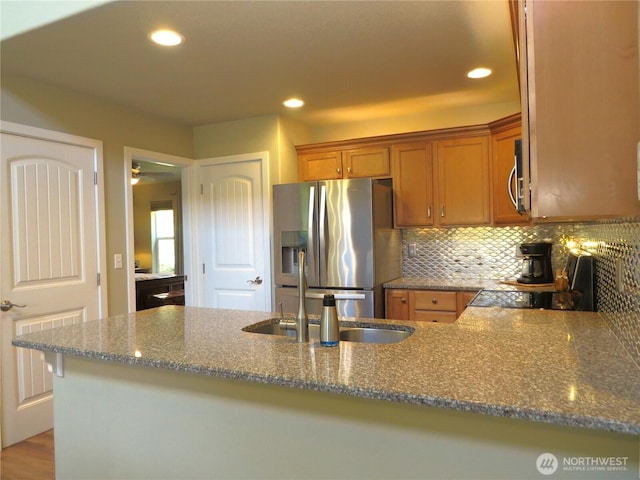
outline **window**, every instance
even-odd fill
[[[174,213],[170,200],[169,202],[152,202],[151,209],[151,230],[153,271],[159,273],[175,273],[176,262],[175,259],[176,246],[175,242]]]

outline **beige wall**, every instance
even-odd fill
[[[2,72],[2,81],[0,112],[1,120],[102,140],[103,146],[105,199],[107,271],[108,287],[108,314],[119,314],[127,311],[127,273],[125,269],[113,269],[113,254],[125,252],[126,237],[123,147],[128,146],[191,158],[193,154],[192,147],[192,128],[137,112],[87,96]]]
[[[194,128],[194,154],[196,159],[201,159],[267,151],[269,155],[270,170],[269,175],[272,184],[292,182],[297,181],[297,158],[295,150],[295,144],[305,143],[310,137],[308,130],[304,125],[294,121],[280,118],[274,114],[235,121],[199,126]]]
[[[482,105],[464,104],[450,104],[446,102],[442,104],[436,104],[418,114],[410,115],[403,114],[401,109],[389,112],[389,116],[382,118],[369,117],[365,118],[357,117],[350,119],[342,120],[342,116],[336,116],[333,122],[312,128],[309,143],[315,143],[402,133],[472,125],[486,124],[522,111],[520,102],[514,102]]]

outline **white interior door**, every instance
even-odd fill
[[[267,311],[271,311],[271,284],[268,218],[269,206],[267,167],[267,153],[230,157],[206,161],[201,167],[202,200],[201,217],[201,250],[203,257],[203,295],[201,304],[208,307]]]
[[[0,332],[2,404],[2,445],[7,446],[53,427],[52,400],[52,379],[39,351],[11,347],[11,339],[17,335],[100,318],[105,292],[100,288],[98,275],[100,270],[98,188],[94,176],[101,158],[101,143],[89,140],[94,146],[78,145],[20,135],[5,131],[1,134],[0,207],[0,295],[0,299],[20,305],[0,314],[1,326]]]

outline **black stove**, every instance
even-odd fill
[[[468,305],[480,307],[495,307],[525,309],[575,310],[580,303],[579,299],[580,293],[576,291],[564,292],[540,291],[529,291],[483,290],[476,295]]]

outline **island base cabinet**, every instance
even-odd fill
[[[469,302],[477,292],[463,291],[422,290],[402,289],[395,289],[387,288],[385,292],[385,318],[389,319],[402,320],[424,321],[438,323],[454,323],[464,310]]]
[[[638,437],[588,429],[553,425],[432,407],[391,402],[294,388],[73,357],[64,357],[64,377],[55,377],[54,427],[57,480],[87,478],[96,479],[121,479],[161,478],[182,479],[341,478],[358,479],[385,478],[489,478],[494,479],[541,478],[535,466],[542,453],[553,453],[560,463],[553,478],[576,478],[575,471],[563,471],[563,458],[626,457],[625,472],[585,471],[578,478],[638,478]],[[319,370],[331,356],[317,356]],[[301,347],[299,355],[311,355],[312,349]]]

